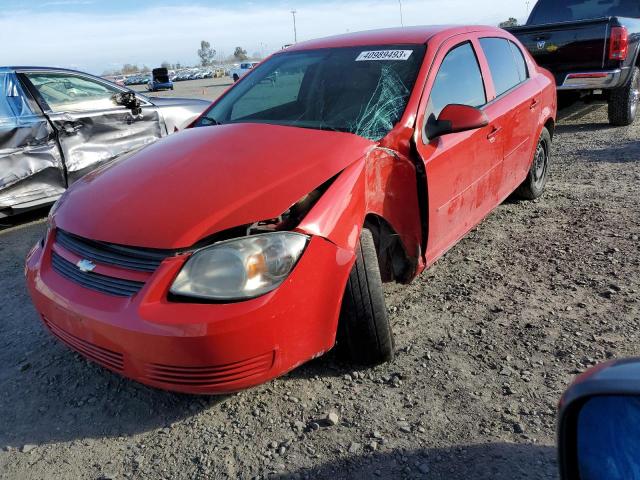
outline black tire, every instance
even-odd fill
[[[640,69],[634,65],[631,76],[631,80],[626,86],[612,91],[608,106],[608,116],[610,124],[616,126],[628,126],[634,123],[637,115],[638,105],[640,98]]]
[[[394,357],[394,339],[390,323],[388,318],[375,246],[371,231],[365,228],[361,233],[359,245],[356,250],[356,261],[350,273],[344,295],[339,323],[338,344],[340,352],[356,364],[373,365],[391,361]]]
[[[525,180],[514,192],[516,197],[525,200],[534,200],[541,196],[544,191],[548,178],[550,156],[551,150],[551,135],[547,129],[543,127],[534,155],[531,167]]]
[[[239,80],[239,76],[236,74],[234,74],[233,77],[234,82],[237,82]]]

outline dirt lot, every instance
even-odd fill
[[[146,388],[84,361],[45,332],[26,294],[22,272],[23,256],[44,230],[42,219],[0,232],[0,289],[3,293],[0,319],[0,477],[25,479],[296,478],[540,479],[556,477],[554,438],[556,402],[576,372],[609,358],[637,355],[640,318],[640,202],[640,124],[627,129],[609,129],[603,108],[583,108],[580,112],[566,113],[554,139],[554,165],[546,196],[533,203],[506,203],[410,287],[387,286],[386,294],[397,338],[398,355],[395,363],[357,372],[338,362],[331,354],[266,385],[233,396],[209,398],[178,395]],[[338,424],[328,427],[321,421],[331,410],[339,415]]]

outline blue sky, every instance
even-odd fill
[[[208,40],[221,56],[228,56],[236,46],[243,46],[250,54],[257,52],[268,54],[293,41],[292,8],[297,10],[298,39],[302,40],[353,31],[400,26],[399,0],[273,0],[218,0],[214,1],[164,0],[0,0],[0,43],[3,47],[0,62],[5,65],[40,65],[69,67],[96,73],[128,63],[155,66],[166,60],[172,63],[195,64],[200,40]],[[465,23],[494,25],[510,16],[523,20],[526,15],[526,0],[402,0],[404,25]]]

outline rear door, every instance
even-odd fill
[[[417,124],[423,126],[416,139],[418,154],[424,163],[428,195],[428,241],[426,251],[426,264],[431,264],[480,221],[497,202],[495,168],[502,161],[502,120],[498,118],[492,120],[488,126],[476,130],[450,134],[432,138],[429,132],[429,123],[437,119],[444,107],[450,104],[461,104],[483,108],[491,94],[485,87],[480,63],[472,39],[464,36],[457,36],[443,44],[435,58],[425,89],[418,117]]]
[[[138,114],[114,102],[113,95],[127,91],[97,78],[75,72],[26,70],[20,72],[20,77],[40,104],[45,114],[55,129],[63,155],[69,184],[100,165],[128,152],[154,142],[162,136],[162,124],[157,107],[143,100],[142,112]]]
[[[525,177],[528,171],[538,126],[538,115],[541,107],[540,88],[536,82],[530,78],[528,66],[519,47],[508,39],[500,37],[485,37],[479,39],[482,53],[485,57],[496,96],[487,106],[485,110],[490,117],[502,116],[506,127],[503,133],[503,150],[502,181],[499,188],[500,196],[505,197],[515,190]]]
[[[14,73],[10,71],[3,71],[0,67],[0,218],[44,203],[52,202],[63,193],[66,186],[62,159],[53,129],[41,112],[38,106],[22,87]]]

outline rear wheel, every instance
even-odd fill
[[[357,364],[372,365],[392,360],[394,356],[394,340],[393,335],[387,314],[375,245],[371,231],[365,228],[361,233],[359,245],[356,250],[356,261],[351,271],[344,295],[339,324],[338,340],[339,350]]]
[[[615,126],[627,126],[633,124],[637,115],[638,104],[640,99],[640,69],[636,66],[632,70],[631,80],[627,86],[617,89],[612,91],[608,106],[608,112],[609,122]]]
[[[547,129],[543,127],[536,149],[531,167],[525,180],[518,188],[515,192],[516,197],[526,200],[533,200],[541,196],[547,183],[551,145],[551,135]]]

